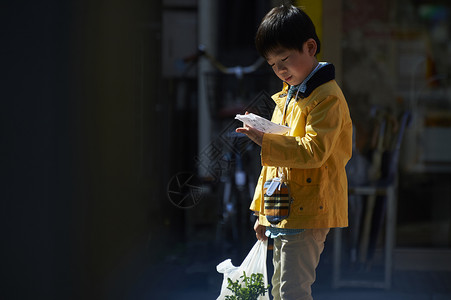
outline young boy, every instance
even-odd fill
[[[270,237],[274,239],[272,290],[274,299],[293,300],[301,300],[312,299],[311,286],[315,279],[315,270],[324,247],[324,243],[330,228],[348,226],[347,185],[345,166],[352,154],[352,124],[346,100],[335,80],[335,72],[332,64],[318,62],[316,56],[320,50],[320,43],[311,20],[302,10],[293,6],[282,5],[271,10],[263,19],[256,34],[256,48],[283,82],[283,89],[271,97],[277,103],[272,118],[273,122],[291,127],[287,135],[266,134],[246,125],[235,130],[245,134],[261,147],[262,170],[250,209],[258,216],[254,228],[258,239],[266,239]],[[278,203],[279,207],[284,206],[286,214],[277,215],[275,220],[268,209],[270,205],[268,188],[273,181],[282,182],[288,187],[289,195],[285,203]]]

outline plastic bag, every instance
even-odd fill
[[[217,272],[225,274],[223,280],[220,294],[217,300],[223,300],[228,295],[234,295],[228,288],[228,277],[233,281],[239,280],[241,282],[240,276],[242,276],[244,271],[248,277],[253,273],[258,273],[263,274],[263,282],[265,287],[269,286],[268,285],[268,280],[266,264],[267,256],[267,240],[264,241],[258,240],[248,254],[241,264],[241,265],[237,267],[232,264],[231,259],[227,259],[222,262],[216,266]],[[264,296],[261,296],[257,299],[262,300],[269,300],[269,292],[266,292]]]

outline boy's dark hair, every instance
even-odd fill
[[[303,45],[308,39],[313,38],[317,44],[317,50],[315,55],[320,52],[320,42],[315,30],[315,26],[310,18],[303,10],[292,5],[286,5],[284,4],[269,11],[263,19],[257,31],[255,40],[256,48],[260,55],[266,58],[267,54],[279,47],[283,47],[289,49],[295,49],[303,52]]]

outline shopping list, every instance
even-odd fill
[[[279,134],[284,134],[288,132],[290,128],[286,126],[277,124],[257,115],[252,113],[250,113],[243,115],[237,114],[235,118],[236,119],[241,121],[247,125],[266,133]]]

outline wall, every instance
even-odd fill
[[[180,213],[168,203],[163,187],[168,179],[157,177],[172,153],[166,153],[170,139],[166,99],[161,91],[160,40],[160,18],[161,6],[158,1],[49,1],[26,1],[2,4],[2,35],[5,39],[2,56],[5,60],[2,69],[5,80],[2,87],[2,136],[6,147],[2,147],[2,202],[1,215],[3,244],[2,249],[2,299],[123,299],[145,265],[158,257],[163,245],[170,241],[169,232],[176,238],[177,220],[168,225],[166,219],[182,220]]]

